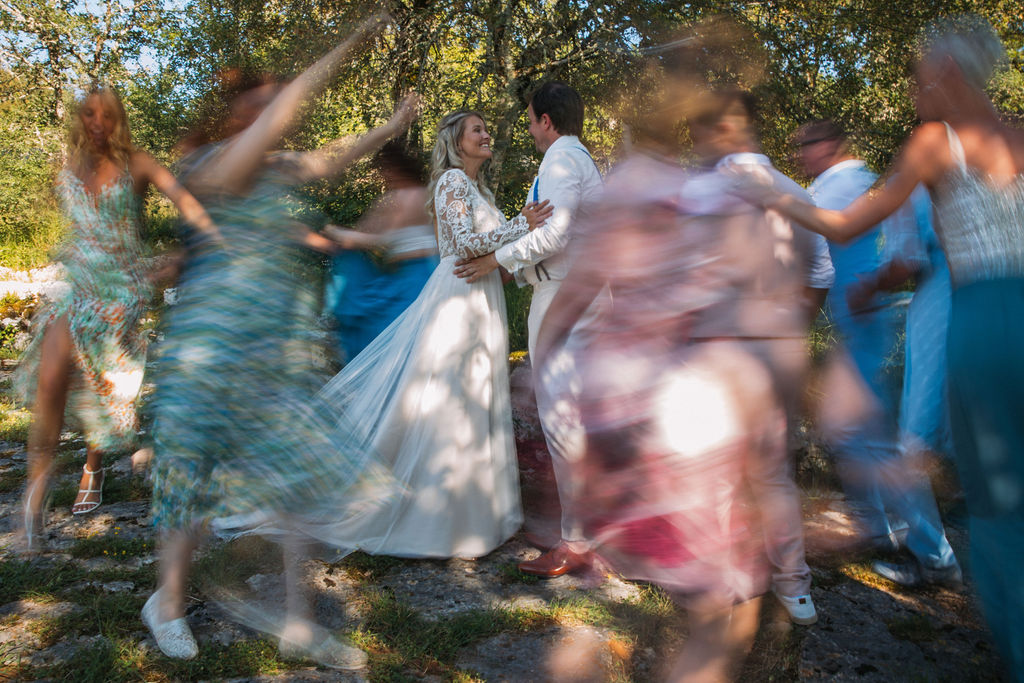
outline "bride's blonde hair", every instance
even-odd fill
[[[85,130],[81,114],[88,101],[94,96],[98,97],[101,106],[115,114],[116,122],[108,141],[110,157],[122,168],[127,168],[130,157],[135,148],[132,142],[125,108],[118,94],[108,86],[95,85],[81,98],[70,123],[66,154],[66,166],[79,177],[83,177],[97,159],[97,151],[94,147],[91,138]]]
[[[486,124],[486,120],[482,114],[474,110],[460,110],[444,116],[439,123],[437,137],[431,157],[430,177],[427,189],[426,211],[432,219],[437,219],[434,204],[434,192],[437,181],[444,172],[451,169],[464,169],[465,165],[459,153],[459,143],[469,119],[475,116]],[[494,195],[484,180],[483,166],[475,183],[482,197],[491,204],[495,203]]]

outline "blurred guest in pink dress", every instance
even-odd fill
[[[784,447],[785,418],[766,365],[741,345],[728,339],[691,343],[690,328],[706,310],[733,297],[728,270],[717,269],[713,253],[722,224],[685,215],[679,196],[688,176],[678,164],[672,126],[656,120],[640,128],[631,155],[608,176],[605,193],[586,222],[576,226],[574,264],[543,321],[537,344],[537,368],[558,360],[557,351],[594,297],[606,286],[613,303],[591,327],[588,343],[573,348],[582,383],[580,410],[588,445],[581,463],[583,487],[579,508],[598,557],[629,578],[655,582],[688,608],[690,636],[669,680],[718,680],[728,677],[732,665],[749,647],[757,626],[757,599],[768,583],[760,536],[752,527],[741,492],[744,463],[760,450]]]

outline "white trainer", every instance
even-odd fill
[[[142,620],[152,633],[160,650],[167,656],[176,659],[194,659],[198,654],[198,646],[184,618],[180,618],[164,622],[159,619],[159,589],[149,597],[142,610]]]
[[[290,618],[280,635],[279,650],[281,656],[287,659],[310,659],[325,667],[342,670],[358,670],[366,667],[368,660],[367,653],[351,645],[336,639],[324,628],[312,622],[297,618]]]
[[[817,613],[810,594],[792,597],[785,596],[773,591],[780,602],[786,609],[794,623],[801,625],[810,625],[816,623],[818,619]]]

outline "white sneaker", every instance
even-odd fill
[[[160,650],[167,656],[176,659],[194,659],[198,653],[198,646],[184,618],[180,618],[164,622],[159,619],[159,589],[150,596],[141,612],[142,620],[152,633]]]
[[[366,667],[369,658],[366,652],[334,638],[326,629],[306,620],[293,618],[288,621],[280,636],[279,649],[281,656],[287,659],[298,659],[309,658],[326,667],[343,670],[358,670]]]
[[[786,609],[794,623],[801,625],[809,625],[817,623],[818,617],[810,594],[793,597],[784,596],[778,593],[773,590],[777,598]]]

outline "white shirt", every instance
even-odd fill
[[[546,151],[530,191],[529,201],[549,201],[554,211],[545,223],[519,239],[498,249],[494,254],[498,263],[514,274],[520,285],[563,280],[572,262],[566,250],[570,236],[570,225],[600,193],[602,186],[601,176],[591,156],[576,136],[563,135],[555,140]]]
[[[894,257],[902,257],[905,252],[914,253],[913,245],[918,239],[917,217],[912,203],[908,201],[889,217],[858,237],[845,243],[828,242],[836,272],[836,280],[828,299],[829,312],[835,321],[847,320],[851,314],[846,301],[847,289],[858,283],[866,273],[873,273]],[[810,186],[809,191],[816,205],[829,210],[842,211],[874,185],[878,176],[867,168],[863,160],[849,159],[837,163],[822,172]],[[887,294],[879,297],[879,303],[891,303],[907,297]]]

